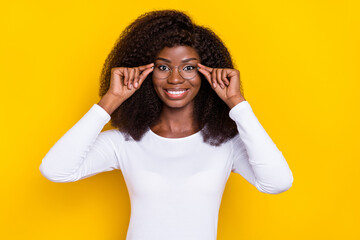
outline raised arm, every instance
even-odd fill
[[[121,169],[121,164],[116,153],[116,146],[119,146],[124,140],[123,136],[116,130],[101,131],[106,123],[111,119],[111,114],[127,99],[138,90],[147,76],[153,69],[153,63],[132,68],[122,67],[111,68],[110,86],[107,92],[98,103],[93,105],[91,109],[64,135],[55,144],[46,155],[43,159],[40,168],[41,173],[48,179],[54,182],[71,182],[92,176],[101,172],[117,169]]]
[[[41,174],[52,182],[72,182],[95,175],[101,172],[110,171],[116,169],[120,169],[119,162],[115,150],[114,140],[121,140],[120,136],[115,130],[101,131],[106,123],[111,119],[110,115],[101,107],[95,103],[88,112],[69,130],[59,139],[42,160],[40,167]]]
[[[232,171],[241,175],[249,182],[253,185],[260,191],[264,193],[277,194],[286,191],[292,186],[293,180],[293,175],[282,153],[273,142],[254,114],[250,105],[247,101],[242,101],[230,109],[229,116],[236,122],[239,133],[232,141],[233,148],[232,152],[233,162]]]

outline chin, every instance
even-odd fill
[[[172,100],[167,99],[165,95],[164,97],[161,97],[162,103],[163,101],[163,106],[165,106],[169,108],[174,108],[179,109],[187,107],[194,104],[194,99],[190,100],[190,101],[186,99]]]
[[[185,103],[179,101],[177,102],[173,101],[175,102],[163,101],[163,103],[166,107],[171,108],[176,108],[178,109],[183,108],[189,105],[190,103],[191,105],[191,102]]]

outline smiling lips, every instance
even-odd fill
[[[189,89],[174,90],[170,89],[164,89],[164,91],[168,97],[169,96],[172,99],[178,99],[182,98],[186,95],[189,90]]]

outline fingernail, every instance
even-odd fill
[[[136,83],[135,81],[134,86],[137,87],[138,85],[137,81]]]
[[[214,83],[213,82],[213,87],[216,88],[216,84]]]

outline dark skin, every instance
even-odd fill
[[[172,69],[170,76],[165,79],[157,78],[153,73],[153,83],[155,90],[160,98],[163,102],[163,106],[159,123],[151,127],[151,130],[158,135],[167,138],[179,138],[186,137],[200,131],[197,123],[192,119],[194,106],[194,99],[200,88],[201,84],[201,79],[199,74],[203,74],[219,97],[228,105],[230,109],[239,103],[246,100],[240,92],[240,74],[238,70],[226,68],[212,68],[200,64],[201,59],[194,48],[187,46],[176,46],[170,48],[166,47],[159,52],[155,59],[155,63],[151,63],[146,65],[132,68],[120,67],[112,69],[110,87],[107,93],[103,97],[98,104],[102,107],[110,114],[138,89],[149,73],[153,71],[154,66],[162,65],[161,69]],[[198,73],[192,79],[185,79],[178,73],[178,65],[190,67],[198,67]],[[179,97],[169,94],[168,90],[171,91],[186,91],[185,94]],[[185,71],[185,68],[180,70]]]
[[[194,104],[193,100],[200,89],[201,83],[201,77],[197,74],[193,79],[184,79],[174,67],[175,66],[183,65],[185,63],[196,68],[198,63],[200,62],[200,58],[195,49],[187,46],[179,46],[170,48],[166,47],[158,54],[154,64],[160,64],[164,68],[173,69],[170,75],[167,79],[158,79],[154,73],[153,75],[153,84],[156,92],[163,102],[163,107],[160,116],[160,122],[156,125],[151,127],[151,130],[158,135],[169,138],[179,138],[188,136],[194,134],[200,130],[196,122],[192,119]],[[166,94],[166,89],[187,89],[186,95],[179,99],[173,99]]]

